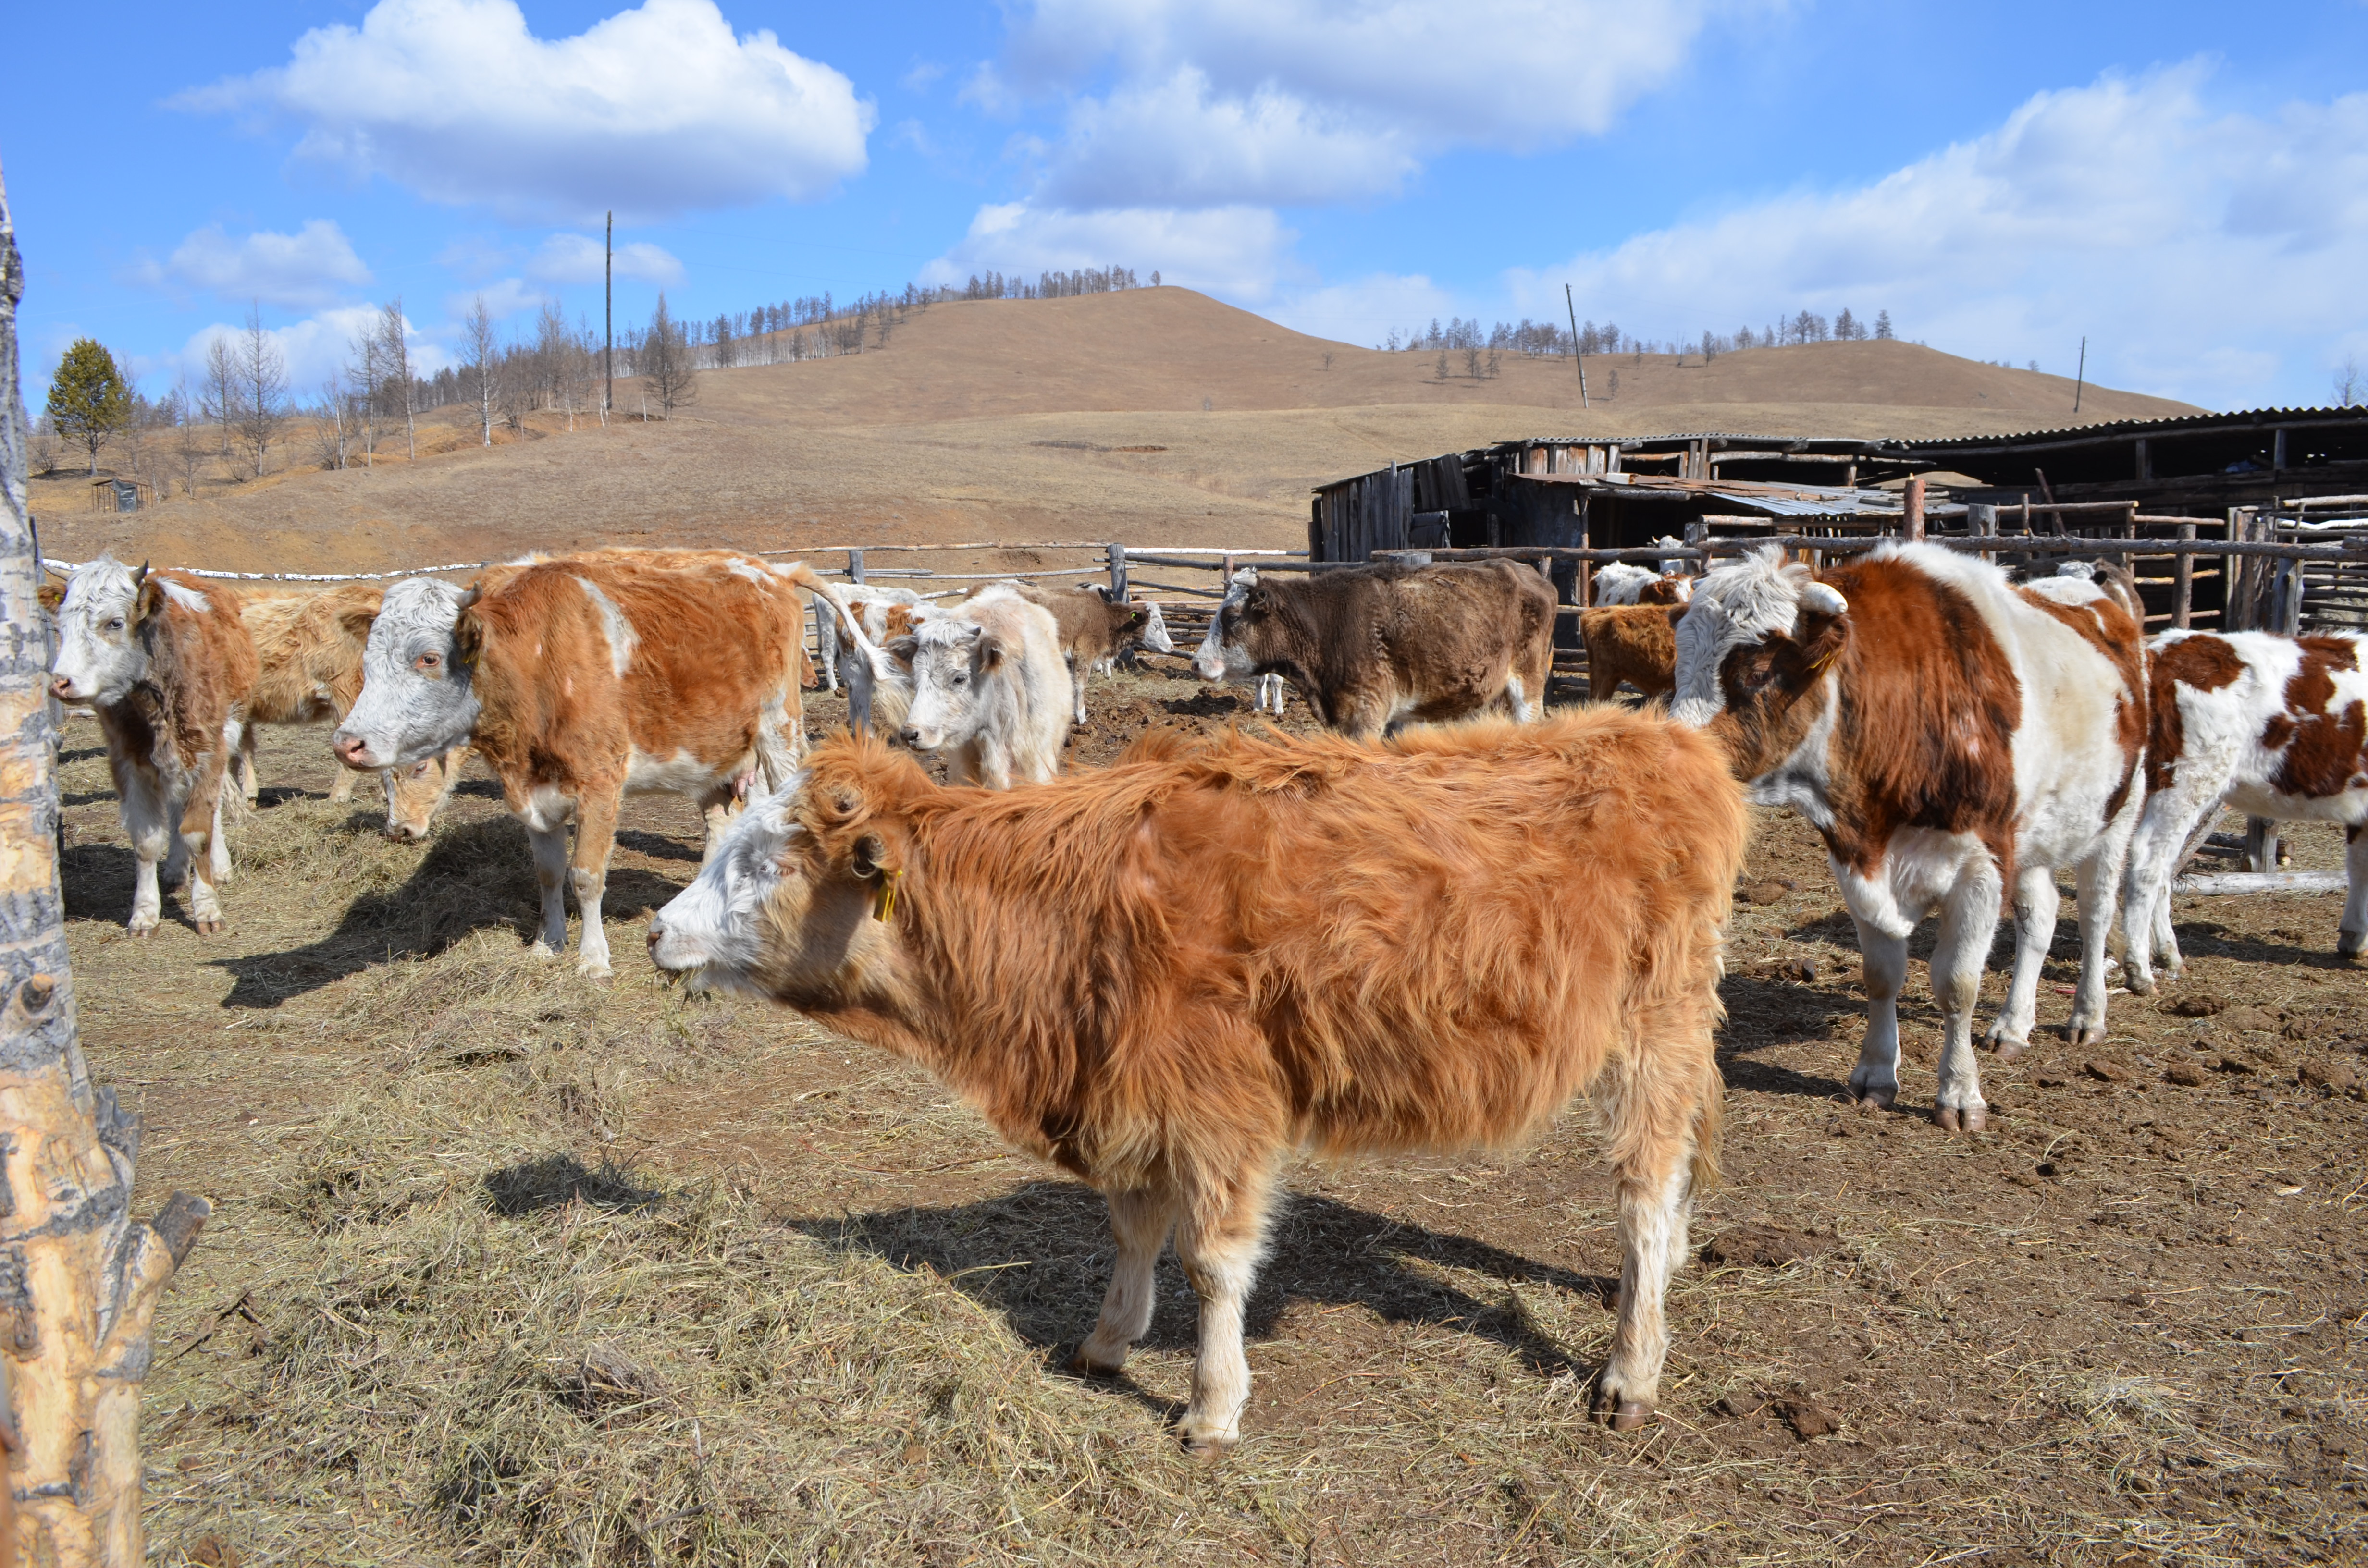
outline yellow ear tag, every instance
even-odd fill
[[[903,872],[897,869],[883,869],[882,886],[875,898],[873,917],[876,921],[886,922],[892,918],[895,902],[898,881]]]

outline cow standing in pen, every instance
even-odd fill
[[[1980,1131],[1987,1121],[1971,1035],[1974,1011],[2005,887],[2011,886],[2019,937],[2008,1002],[1988,1034],[2008,1058],[2026,1044],[2059,903],[2055,873],[2068,868],[2078,878],[2083,964],[2068,1031],[2077,1041],[2102,1039],[2106,1008],[2106,949],[2125,853],[2139,808],[2147,710],[2140,627],[2117,588],[2066,577],[2015,588],[2000,569],[1932,545],[1886,545],[1817,575],[1771,546],[1704,576],[1679,629],[1675,715],[1722,740],[1757,802],[1793,807],[1819,830],[1860,938],[1871,1017],[1849,1092],[1864,1109],[1886,1108],[1897,1096],[1897,996],[1906,980],[1908,935],[1929,912],[1941,913],[1930,981],[1944,1018],[1935,1119],[1949,1131]]]
[[[1088,673],[1108,673],[1120,653],[1137,647],[1162,653],[1174,652],[1160,607],[1154,601],[1114,598],[1107,588],[1097,586],[1061,590],[1016,584],[1011,585],[1019,596],[1047,610],[1053,618],[1057,643],[1067,666],[1073,688],[1073,722],[1081,726],[1088,722],[1084,683]]]
[[[181,572],[129,567],[104,554],[74,571],[59,606],[52,689],[61,701],[90,705],[102,729],[123,821],[136,859],[135,888],[128,930],[151,936],[162,919],[162,886],[188,878],[189,916],[200,934],[218,934],[225,924],[216,888],[230,878],[231,863],[222,822],[223,781],[256,676],[256,655],[235,592]]]
[[[2348,895],[2339,927],[2336,951],[2348,959],[2368,953],[2368,638],[2344,634],[2290,638],[2265,632],[2205,633],[2173,630],[2150,643],[2151,721],[2145,808],[2131,847],[2123,914],[2126,983],[2136,994],[2152,993],[2157,959],[2177,977],[2183,966],[2169,915],[2169,885],[2223,811],[2232,809],[2275,820],[2340,824],[2347,836]]]
[[[415,578],[390,587],[366,647],[364,690],[335,735],[336,751],[349,768],[402,767],[472,743],[531,839],[542,908],[537,950],[555,954],[566,949],[564,890],[572,884],[583,918],[578,970],[591,977],[611,972],[600,907],[619,812],[628,791],[692,794],[707,815],[711,855],[732,808],[757,781],[770,789],[788,778],[803,747],[801,602],[794,589],[827,592],[804,567],[770,565],[731,552],[613,550],[492,569],[466,589]]]
[[[952,778],[997,790],[1051,779],[1057,772],[1066,737],[1073,689],[1051,612],[998,585],[950,609],[916,618],[909,631],[886,644],[888,658],[910,687],[911,695],[899,738],[917,752],[946,752]]]
[[[1738,789],[1709,740],[1662,720],[1600,707],[1525,726],[1499,719],[1404,734],[1378,748],[1341,738],[1147,737],[1111,767],[1004,796],[943,788],[867,736],[825,742],[790,790],[751,805],[713,862],[651,922],[647,940],[659,968],[773,999],[930,1069],[1016,1144],[1072,1172],[1107,1195],[1119,1254],[1099,1321],[1076,1358],[1089,1371],[1116,1372],[1152,1320],[1155,1264],[1170,1235],[1201,1305],[1200,1347],[1181,1436],[1203,1455],[1233,1444],[1249,1392],[1241,1317],[1262,1253],[1279,1165],[1296,1149],[1347,1155],[1502,1145],[1530,1136],[1577,1093],[1590,1093],[1609,1136],[1622,1259],[1618,1325],[1597,1386],[1596,1407],[1623,1428],[1649,1419],[1666,1353],[1665,1287],[1685,1255],[1692,1195],[1715,1173],[1722,1081],[1713,1053],[1723,933],[1748,825]]]
[[[1587,653],[1590,700],[1610,701],[1622,681],[1632,684],[1647,701],[1668,695],[1674,688],[1676,654],[1675,625],[1684,615],[1684,606],[1627,605],[1583,610],[1579,616],[1580,637]]]
[[[255,755],[260,725],[304,725],[341,722],[363,687],[363,648],[382,600],[382,590],[374,584],[349,584],[317,591],[266,588],[243,591],[241,615],[255,645],[258,668],[231,765],[240,793],[251,805],[259,798]],[[404,769],[382,769],[389,837],[410,841],[422,839],[458,778],[462,754],[456,750]],[[340,766],[327,795],[333,804],[351,799],[357,774]]]
[[[1289,579],[1247,568],[1238,571],[1194,658],[1202,680],[1244,683],[1267,675],[1281,675],[1304,695],[1326,725],[1356,739],[1372,739],[1410,722],[1435,722],[1472,716],[1501,702],[1521,722],[1543,714],[1551,674],[1555,592],[1543,574],[1508,560],[1478,563],[1343,567]]]

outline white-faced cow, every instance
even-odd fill
[[[2349,892],[2336,942],[2339,954],[2354,959],[2368,951],[2368,637],[2317,635],[2295,639],[2260,632],[2207,633],[2173,631],[2150,644],[2151,718],[2146,805],[2132,845],[2123,914],[2127,983],[2141,995],[2155,989],[2154,962],[2161,960],[2175,978],[2183,966],[2169,915],[2170,882],[2225,809],[2277,820],[2340,824],[2346,830]]]
[[[943,790],[868,736],[825,742],[792,787],[746,811],[717,858],[652,921],[647,938],[658,967],[776,1000],[932,1070],[1015,1144],[1075,1174],[1108,1196],[1118,1257],[1099,1322],[1076,1356],[1084,1369],[1114,1373],[1152,1321],[1155,1264],[1171,1233],[1200,1306],[1200,1348],[1181,1436],[1203,1455],[1233,1444],[1249,1392],[1241,1317],[1266,1241],[1274,1181],[1292,1152],[1394,1153],[1507,1144],[1531,1134],[1583,1090],[1606,1121],[1622,1255],[1619,1318],[1595,1399],[1618,1427],[1649,1420],[1667,1349],[1664,1290],[1683,1258],[1691,1194],[1714,1175],[1722,1088],[1713,1051],[1723,929],[1748,828],[1740,795],[1716,746],[1666,721],[1597,708],[1531,726],[1485,720],[1366,746],[1340,738],[1147,738],[1114,764],[1001,798]]]
[[[136,857],[135,889],[128,928],[137,936],[152,935],[162,916],[162,886],[188,877],[188,915],[201,935],[220,932],[225,923],[216,889],[230,877],[231,862],[221,820],[225,772],[256,676],[256,657],[235,592],[180,572],[129,567],[104,554],[74,571],[57,612],[59,643],[52,667],[54,694],[64,702],[90,705],[102,728],[123,823]]]
[[[2123,859],[2143,795],[2135,776],[2147,733],[2140,629],[2119,597],[2096,584],[2061,578],[2017,589],[1998,567],[1930,545],[1886,545],[1817,576],[1770,547],[1704,576],[1677,632],[1676,716],[1721,738],[1758,802],[1793,807],[1820,831],[1860,938],[1871,1020],[1850,1090],[1863,1108],[1888,1107],[1897,1094],[1896,998],[1906,978],[1908,934],[1930,911],[1941,915],[1930,981],[1944,1018],[1935,1119],[1949,1130],[1979,1131],[1987,1119],[1970,1029],[2004,887],[2011,884],[2019,932],[2009,1001],[1989,1032],[2003,1056],[2020,1051],[2032,1026],[2040,970],[2055,927],[2058,870],[2076,871],[2084,959],[2069,1030],[2076,1040],[2101,1038],[2106,1010],[2105,953]]]
[[[1109,673],[1120,653],[1137,648],[1163,653],[1174,652],[1160,607],[1151,600],[1115,600],[1106,587],[1091,586],[1070,589],[1050,589],[1015,583],[1010,589],[1050,612],[1054,621],[1058,644],[1073,682],[1074,722],[1081,726],[1087,722],[1084,681],[1088,673]]]
[[[1409,722],[1446,722],[1475,714],[1501,702],[1522,722],[1543,714],[1551,670],[1555,590],[1541,573],[1506,560],[1472,563],[1329,568],[1294,580],[1244,568],[1236,574],[1194,658],[1202,680],[1240,682],[1279,673],[1305,695],[1325,724],[1356,739],[1371,739]]]
[[[349,584],[321,590],[251,589],[242,593],[241,616],[256,648],[258,670],[231,765],[238,789],[251,805],[259,795],[254,755],[260,725],[305,725],[341,722],[363,686],[363,651],[383,593],[376,584]],[[404,769],[382,770],[389,837],[421,840],[457,778],[462,754],[455,751]],[[351,799],[357,774],[339,767],[328,794],[332,804]]]
[[[566,940],[564,887],[572,883],[583,917],[578,969],[595,978],[610,972],[600,906],[619,811],[626,792],[666,791],[694,795],[707,812],[711,855],[732,806],[758,779],[770,789],[788,778],[803,747],[801,602],[792,587],[822,587],[803,566],[771,566],[729,552],[615,550],[489,570],[466,589],[419,578],[391,586],[367,644],[364,690],[336,734],[337,755],[351,768],[403,767],[472,743],[530,836],[542,902],[537,951],[562,953]],[[576,824],[572,860],[565,832]]]
[[[990,588],[951,610],[928,615],[884,649],[895,665],[909,675],[912,694],[900,736],[918,752],[948,751],[952,778],[995,790],[1049,779],[1057,774],[1072,702],[1072,689],[1052,613],[1007,588]]]

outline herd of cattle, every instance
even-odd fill
[[[999,583],[948,607],[728,551],[612,550],[490,567],[464,588],[427,578],[309,595],[246,592],[103,558],[77,569],[56,603],[55,695],[98,716],[140,870],[131,928],[155,928],[162,882],[187,874],[193,923],[220,929],[224,774],[252,797],[254,726],[335,720],[337,759],[384,778],[391,830],[418,835],[472,749],[529,831],[542,899],[539,951],[564,950],[566,889],[581,910],[580,970],[610,972],[599,904],[622,796],[655,790],[698,798],[710,828],[703,869],[647,928],[658,968],[780,1001],[938,1073],[1016,1143],[1071,1169],[1109,1196],[1119,1261],[1081,1366],[1114,1370],[1150,1321],[1154,1264],[1171,1234],[1202,1310],[1186,1441],[1203,1453],[1232,1443],[1248,1394],[1240,1314],[1261,1253],[1276,1166],[1290,1149],[1392,1152],[1518,1140],[1585,1090],[1601,1110],[1617,1179],[1623,1265],[1618,1328],[1596,1397],[1616,1426],[1649,1418],[1667,1345],[1661,1304],[1696,1189],[1717,1168],[1719,950],[1747,836],[1746,801],[1793,808],[1821,833],[1862,950],[1869,1020],[1850,1091],[1865,1109],[1899,1094],[1896,1009],[1913,927],[1940,914],[1930,980],[1945,1022],[1933,1113],[1952,1131],[1986,1124],[1972,1029],[1981,975],[2008,895],[2018,928],[2010,987],[1987,1038],[2007,1058],[2029,1040],[2063,872],[2074,873],[2082,951],[2070,1036],[2102,1034],[2116,917],[2130,990],[2179,969],[2168,888],[2223,809],[2346,825],[2351,884],[2338,950],[2368,949],[2368,638],[2169,632],[2150,642],[2127,574],[2089,566],[2031,581],[1934,545],[1888,544],[1819,573],[1769,548],[1702,574],[1606,567],[1580,619],[1596,703],[1546,714],[1557,596],[1540,572],[1510,562],[1235,574],[1192,662],[1203,679],[1294,687],[1334,735],[1147,736],[1106,769],[1059,770],[1085,678],[1130,647],[1171,651],[1157,606]],[[802,706],[810,608],[824,676],[848,685],[854,730],[808,751]],[[934,785],[906,753],[942,754],[959,789]],[[1624,678],[1648,699],[1634,710],[1604,700]]]

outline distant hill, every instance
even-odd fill
[[[1275,547],[1302,546],[1311,486],[1389,463],[1529,435],[1629,435],[1713,429],[1761,435],[1944,436],[2072,424],[2072,383],[1896,342],[1838,342],[1700,357],[1590,357],[1585,411],[1571,360],[1500,356],[1496,375],[1474,380],[1455,352],[1441,380],[1436,353],[1390,353],[1306,336],[1190,290],[1167,288],[1052,300],[945,302],[909,315],[883,350],[700,374],[698,401],[670,422],[639,420],[638,382],[620,379],[612,427],[540,413],[484,448],[463,409],[440,409],[422,421],[416,462],[381,453],[376,467],[330,472],[306,466],[317,444],[291,430],[281,447],[300,466],[246,484],[204,482],[198,494],[135,514],[92,512],[86,480],[64,475],[32,485],[46,549],[64,560],[111,548],[133,559],[245,570],[378,570],[608,543],[712,543],[757,549],[968,540],[1091,540]],[[2090,386],[2079,417],[2100,420],[2197,413],[2183,403]]]

